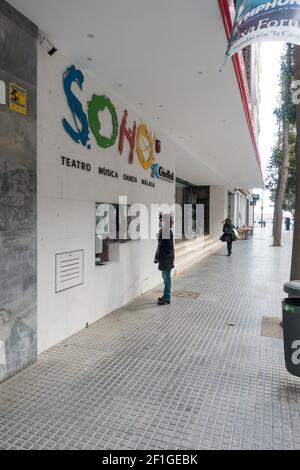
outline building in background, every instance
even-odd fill
[[[259,109],[261,100],[260,84],[261,66],[260,45],[258,42],[247,47],[243,51],[243,55],[249,91],[250,95],[251,109],[253,119],[255,134],[257,142],[259,141],[260,129]]]
[[[159,284],[162,277],[153,263],[157,240],[111,240],[111,231],[119,233],[120,227],[104,222],[103,209],[113,216],[120,211],[120,197],[125,196],[128,209],[138,202],[150,209],[155,204],[204,205],[204,236],[177,244],[177,273],[217,249],[224,219],[230,215],[238,227],[251,223],[249,211],[250,191],[241,188],[261,187],[262,179],[257,142],[259,113],[252,110],[259,99],[256,84],[259,77],[254,73],[247,79],[243,57],[240,53],[219,73],[232,24],[232,2],[227,0],[214,1],[172,0],[168,2],[139,0],[89,0],[85,3],[62,0],[54,5],[45,0],[0,0],[0,80],[8,98],[0,103],[0,219],[2,263],[0,273],[0,381],[34,362],[40,353]],[[128,223],[133,219],[129,210]]]

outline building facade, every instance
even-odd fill
[[[0,0],[1,49],[0,62],[1,103],[0,108],[0,173],[1,183],[0,206],[2,263],[0,273],[0,381],[33,363],[42,352],[159,284],[162,278],[153,262],[158,228],[158,213],[166,205],[184,209],[187,203],[192,211],[199,204],[203,209],[203,224],[199,233],[195,232],[194,240],[177,240],[177,272],[218,248],[223,220],[230,215],[238,227],[252,223],[249,208],[251,193],[238,188],[260,187],[262,180],[255,140],[255,132],[248,87],[241,55],[220,74],[218,70],[225,50],[231,2],[189,2],[189,9],[176,0],[167,11],[159,2],[150,6],[147,1],[105,2],[91,0],[88,12],[76,1],[71,13],[65,0],[61,1],[57,11],[52,11],[47,1],[13,0],[9,3]],[[146,230],[149,236],[121,238],[117,215],[126,206],[128,227],[137,226],[137,232],[145,230],[139,224],[142,210],[152,215]],[[211,26],[211,47],[203,41]],[[201,240],[202,251],[192,256]],[[143,17],[148,17],[148,24],[141,26]],[[178,37],[182,27],[187,35]],[[154,27],[157,36],[150,35]]]

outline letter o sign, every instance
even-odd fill
[[[137,152],[140,163],[142,167],[146,170],[150,169],[155,161],[154,152],[154,141],[150,134],[146,125],[144,124],[139,126],[137,133]],[[145,158],[145,153],[148,152],[148,159]]]
[[[114,145],[116,141],[118,133],[118,117],[116,112],[116,108],[108,97],[104,95],[93,95],[92,99],[88,105],[88,111],[89,121],[90,127],[93,133],[98,145],[102,148],[106,149]],[[111,136],[108,137],[101,135],[101,124],[99,120],[99,113],[106,109],[111,113],[112,127],[112,131]]]

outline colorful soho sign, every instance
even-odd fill
[[[119,152],[122,156],[126,138],[130,146],[129,163],[133,165],[134,157],[134,151],[136,150],[141,166],[146,170],[150,169],[154,165],[155,159],[155,147],[160,153],[160,141],[155,141],[155,137],[150,133],[146,125],[142,124],[138,126],[135,121],[132,128],[127,127],[128,111],[124,111],[120,129],[117,115],[116,108],[108,97],[104,95],[93,95],[91,100],[88,104],[88,116],[84,111],[82,104],[72,91],[72,86],[75,82],[82,92],[84,80],[84,74],[72,64],[65,72],[63,78],[64,89],[71,112],[75,123],[76,129],[73,128],[66,119],[62,119],[64,128],[69,135],[76,143],[80,143],[85,147],[91,149],[89,134],[91,130],[99,147],[104,149],[114,146],[119,136]],[[106,110],[111,114],[112,128],[111,136],[104,136],[101,132],[101,123],[99,119],[99,113]]]

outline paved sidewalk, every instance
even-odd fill
[[[222,250],[175,280],[175,290],[179,294],[170,307],[158,308],[155,303],[158,293],[154,291],[110,315],[40,356],[38,363],[9,380],[0,386],[0,449],[181,449],[300,449],[300,382],[284,371],[282,340],[261,337],[262,316],[281,316],[282,283],[289,278],[291,234],[285,234],[285,247],[281,249],[270,248],[271,240],[268,231],[258,229],[254,240],[235,243],[233,258],[227,258]]]

